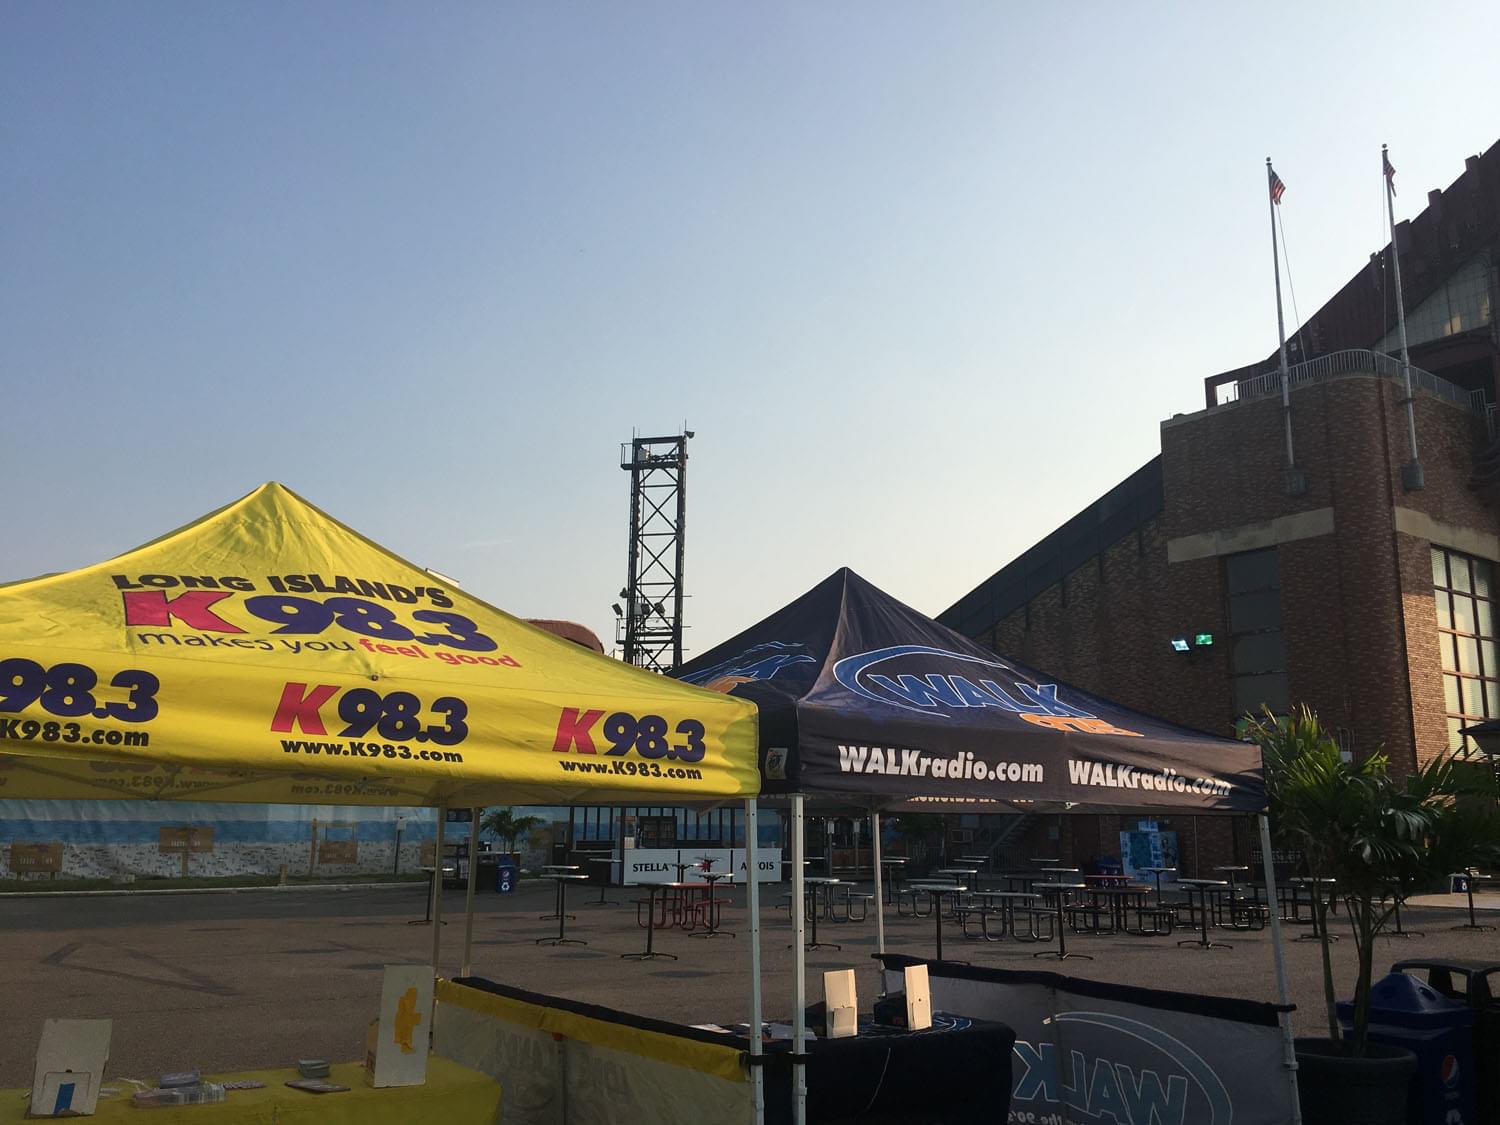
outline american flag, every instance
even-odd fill
[[[1388,157],[1384,149],[1382,153],[1383,167],[1383,171],[1391,190],[1392,195],[1396,194],[1394,186],[1394,180],[1395,170]]]
[[[1279,205],[1282,197],[1286,189],[1286,185],[1275,172],[1271,169],[1269,184],[1270,196],[1273,203]]]

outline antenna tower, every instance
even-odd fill
[[[683,662],[683,592],[688,441],[694,433],[685,429],[679,436],[635,438],[621,446],[621,467],[631,474],[629,547],[627,584],[621,592],[623,611],[617,606],[617,643],[622,643],[625,662],[666,674]]]

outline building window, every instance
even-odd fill
[[[1229,556],[1226,560],[1226,584],[1228,595],[1231,676],[1233,680],[1235,715],[1257,714],[1266,707],[1276,714],[1287,714],[1290,709],[1282,628],[1279,558],[1275,548]]]
[[[1441,548],[1431,548],[1434,594],[1442,662],[1444,695],[1450,751],[1464,750],[1465,737],[1459,733],[1462,727],[1483,719],[1500,717],[1500,666],[1496,654],[1496,628],[1494,612],[1494,563]]]

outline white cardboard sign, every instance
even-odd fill
[[[907,1028],[912,1031],[932,1027],[931,1008],[931,999],[928,967],[925,963],[906,967],[904,971],[904,983],[907,1012]]]
[[[856,1036],[857,1032],[857,993],[854,969],[825,971],[824,976],[824,992],[826,1016],[826,1034],[830,1039]]]
[[[38,1047],[29,1110],[31,1117],[45,1117],[94,1114],[108,1056],[112,1027],[111,1020],[47,1019],[44,1023],[41,1041]]]
[[[434,972],[431,965],[387,965],[382,986],[380,1012],[371,1068],[372,1085],[376,1088],[425,1084],[433,1005]]]

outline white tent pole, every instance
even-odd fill
[[[461,975],[467,977],[471,975],[472,966],[471,957],[477,871],[478,844],[480,823],[480,808],[472,808],[471,813],[471,824],[469,844],[469,860],[466,899],[466,912]]]
[[[792,899],[790,906],[794,944],[793,1073],[794,1079],[794,1125],[806,1125],[806,1077],[803,1059],[806,1049],[805,1005],[806,1001],[804,925],[805,893],[804,870],[804,798],[800,793],[792,796]]]
[[[443,923],[441,916],[441,900],[443,856],[446,814],[446,805],[439,805],[437,812],[438,816],[435,843],[435,861],[432,891],[432,907],[431,911],[433,932],[432,955],[431,962],[435,975],[439,970],[440,936]]]
[[[751,1010],[749,1031],[754,1112],[755,1125],[763,1125],[765,1115],[763,1069],[761,1065],[763,1016],[761,981],[760,913],[757,846],[758,836],[758,802],[754,796],[745,800],[746,827],[745,844],[747,879],[747,912],[749,916],[749,928],[751,963]]]
[[[881,829],[879,807],[871,803],[872,852],[874,876],[874,896],[875,900],[877,939],[877,954],[885,953],[885,922],[883,908],[883,883]]]
[[[1279,1002],[1284,1008],[1291,1005],[1283,938],[1279,914],[1268,816],[1261,813],[1258,817],[1264,875],[1267,891],[1267,910],[1272,933],[1272,941]],[[1290,1011],[1283,1011],[1277,1014],[1283,1038],[1284,1064],[1290,1089],[1291,1125],[1302,1125],[1297,1076],[1298,1067]]]

